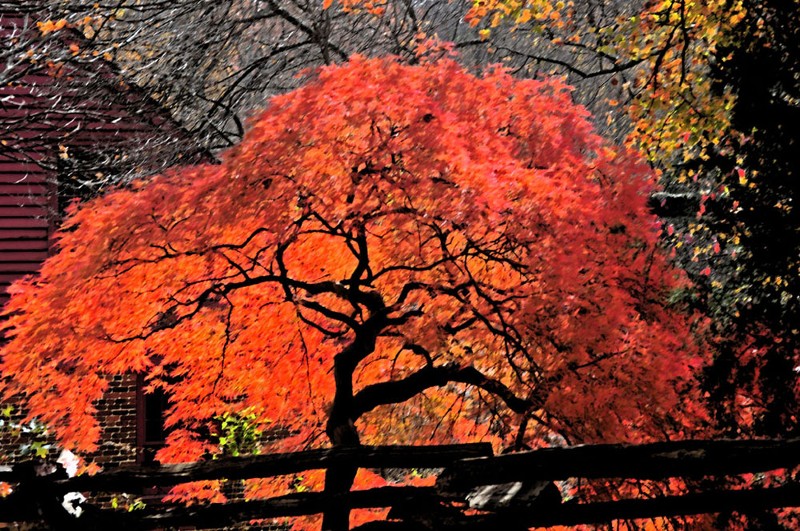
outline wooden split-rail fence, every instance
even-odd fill
[[[749,513],[784,507],[800,507],[800,486],[787,473],[779,486],[730,488],[727,481],[706,481],[711,487],[681,494],[580,503],[563,500],[554,482],[573,478],[659,480],[683,477],[688,483],[705,478],[723,479],[743,474],[795,468],[800,464],[800,439],[783,440],[734,440],[665,442],[639,445],[604,444],[545,449],[494,456],[488,443],[432,446],[364,446],[223,459],[188,464],[132,468],[68,478],[62,469],[45,476],[37,475],[35,463],[21,463],[0,472],[0,480],[15,485],[12,494],[0,499],[0,522],[39,522],[53,529],[126,529],[217,528],[253,520],[310,515],[343,508],[390,508],[388,520],[360,525],[360,531],[433,529],[437,530],[522,529],[541,526],[590,524],[622,520],[730,512]],[[200,480],[264,478],[333,467],[380,469],[441,469],[434,487],[391,486],[339,493],[303,492],[268,499],[190,506],[159,504],[131,512],[82,504],[82,514],[76,518],[63,506],[65,493],[137,493],[153,487],[167,487]]]

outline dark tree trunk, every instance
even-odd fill
[[[357,466],[347,464],[328,467],[326,471],[324,493],[333,495],[347,492],[351,489],[357,470]],[[334,448],[359,446],[359,437],[353,422],[350,421],[333,426],[329,422],[328,431],[329,437]],[[344,505],[334,509],[326,511],[323,516],[322,531],[347,531],[349,527],[349,520],[350,508]]]
[[[326,427],[326,434],[334,448],[355,447],[360,446],[359,436],[354,423],[358,417],[356,413],[353,385],[353,375],[358,364],[375,350],[376,342],[378,336],[387,323],[384,301],[375,294],[368,294],[351,289],[348,293],[355,301],[366,298],[371,316],[360,326],[355,329],[355,337],[350,345],[334,357],[334,370],[335,392]],[[343,494],[351,490],[358,466],[349,463],[328,468],[325,477],[325,493],[330,495]],[[324,512],[322,527],[323,531],[349,531],[349,518],[350,508],[345,505]]]
[[[340,354],[334,362],[334,374],[336,389],[326,428],[326,432],[333,448],[351,447],[360,446],[359,436],[353,421],[353,393],[352,376],[354,368],[348,357]],[[326,470],[324,493],[332,495],[348,492],[351,488],[357,471],[357,466],[345,464],[330,467]],[[350,508],[345,505],[325,511],[323,516],[322,531],[347,531],[349,527],[349,520]]]

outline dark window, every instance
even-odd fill
[[[168,406],[168,397],[160,388],[148,393],[144,392],[143,378],[139,376],[138,387],[138,408],[137,461],[141,464],[151,464],[155,462],[155,453],[164,446],[167,433],[164,424],[165,412]]]

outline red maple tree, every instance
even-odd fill
[[[555,80],[515,80],[499,67],[476,77],[448,59],[408,67],[392,59],[355,59],[345,65],[326,67],[307,86],[271,100],[240,145],[226,153],[222,164],[182,168],[118,190],[74,208],[58,236],[59,252],[46,262],[39,276],[16,284],[6,312],[12,336],[1,352],[6,396],[23,394],[28,411],[52,428],[66,447],[92,450],[100,434],[93,404],[104,391],[108,376],[134,371],[169,395],[169,441],[159,457],[164,461],[195,460],[214,447],[203,435],[210,420],[224,413],[248,412],[259,426],[282,426],[291,435],[279,442],[282,449],[331,445],[486,440],[517,448],[546,443],[555,433],[570,442],[639,441],[679,433],[690,424],[692,369],[702,363],[702,353],[691,340],[690,318],[664,304],[666,295],[684,282],[657,248],[658,227],[645,202],[654,176],[632,155],[594,135],[585,110],[571,102],[569,88]]]

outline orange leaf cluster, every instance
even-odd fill
[[[1,352],[6,396],[23,393],[30,413],[41,418],[68,447],[91,450],[99,434],[93,403],[104,393],[107,376],[135,371],[171,397],[167,420],[172,431],[162,461],[190,461],[216,448],[200,434],[215,415],[246,410],[255,414],[257,429],[281,426],[292,435],[278,444],[283,449],[323,445],[331,408],[345,407],[365,443],[486,439],[507,445],[522,417],[509,393],[528,406],[523,417],[536,420],[522,439],[535,445],[554,432],[578,441],[639,440],[659,436],[680,413],[679,424],[691,425],[691,370],[702,363],[702,352],[692,343],[688,318],[662,304],[666,293],[684,282],[656,248],[658,226],[644,204],[653,176],[630,152],[610,147],[592,131],[585,109],[572,104],[569,88],[556,81],[515,80],[499,68],[476,78],[449,59],[410,67],[391,59],[354,59],[346,65],[327,67],[307,86],[271,100],[241,144],[227,153],[222,164],[184,168],[117,190],[74,209],[58,237],[59,252],[45,263],[40,276],[17,283],[6,313],[12,336]],[[354,360],[347,379],[335,380],[344,358]]]

